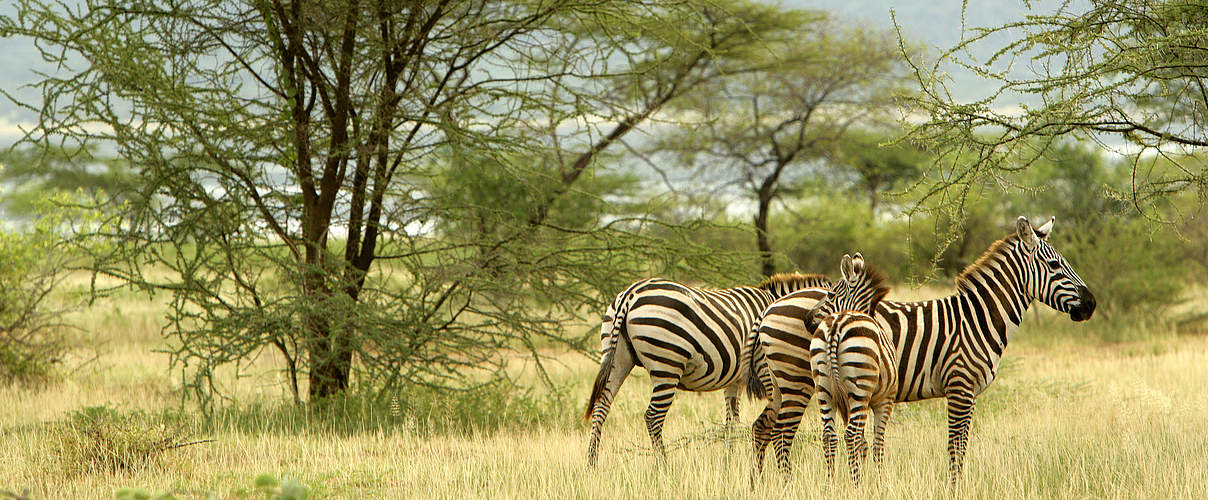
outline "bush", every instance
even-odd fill
[[[842,194],[819,194],[813,198],[802,202],[794,211],[795,215],[774,218],[772,231],[776,248],[783,249],[797,271],[808,273],[822,273],[833,277],[837,276],[840,256],[859,252],[871,263],[887,273],[892,282],[898,283],[930,274],[930,260],[934,246],[933,237],[920,238],[919,235],[930,234],[931,222],[915,222],[913,226],[903,219],[874,218],[867,206],[855,203]]]
[[[183,418],[173,414],[153,415],[140,410],[123,412],[106,406],[86,407],[71,413],[64,421],[55,424],[55,441],[51,455],[57,469],[69,474],[137,470],[159,463],[165,452],[185,446],[207,441],[185,442],[187,425]]]
[[[25,232],[0,231],[0,383],[8,384],[13,382],[44,379],[51,374],[53,366],[60,361],[66,349],[63,335],[67,327],[59,320],[62,312],[54,307],[50,297],[66,271],[65,258],[57,245],[57,239],[52,233],[36,228]]]
[[[1107,217],[1097,224],[1064,234],[1059,247],[1095,295],[1098,303],[1097,315],[1101,314],[1106,318],[1143,311],[1146,317],[1160,317],[1178,302],[1185,285],[1186,262],[1182,257],[1181,242],[1173,235],[1161,230],[1155,231],[1151,225],[1142,220],[1119,217]]]

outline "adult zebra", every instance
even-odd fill
[[[1005,346],[1031,304],[1037,300],[1055,310],[1068,314],[1073,321],[1085,321],[1091,317],[1097,304],[1092,293],[1056,249],[1048,241],[1055,220],[1034,228],[1025,217],[1018,217],[1016,231],[998,241],[956,278],[957,293],[948,297],[918,302],[880,301],[875,316],[881,327],[891,333],[898,357],[898,389],[895,399],[898,403],[941,397],[947,398],[949,471],[951,482],[955,485],[963,466],[969,426],[976,398],[994,379]],[[808,363],[808,345],[818,316],[830,312],[823,292],[803,291],[785,297],[771,305],[755,330],[752,341],[751,370],[763,362],[791,387],[780,387],[786,396],[774,424],[778,464],[783,472],[791,470],[787,454],[805,406],[814,392],[814,384]],[[761,384],[751,384],[748,389],[756,396],[763,397]]]
[[[608,308],[601,327],[602,359],[584,417],[592,422],[588,453],[588,465],[595,465],[603,425],[613,397],[634,366],[644,367],[651,376],[654,390],[645,417],[652,444],[661,455],[665,455],[661,434],[664,419],[677,389],[701,392],[725,389],[727,430],[738,415],[738,394],[746,374],[740,362],[745,337],[764,308],[774,300],[799,289],[828,287],[831,283],[825,276],[782,273],[769,278],[756,287],[747,286],[718,290],[698,288],[659,278],[646,279],[632,284],[619,294]]]

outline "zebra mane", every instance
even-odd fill
[[[787,290],[795,290],[805,288],[827,288],[831,286],[832,282],[829,278],[824,275],[818,274],[803,274],[802,273],[777,273],[767,278],[760,283],[757,288],[767,291],[772,292],[778,289]]]
[[[865,287],[876,290],[877,294],[883,297],[889,292],[890,288],[887,282],[888,278],[886,273],[873,265],[865,261],[862,281],[866,283]]]
[[[967,266],[959,273],[955,279],[955,284],[958,289],[962,289],[971,284],[970,279],[983,270],[991,267],[995,262],[999,261],[999,257],[1011,252],[1016,247],[1015,243],[1019,241],[1019,237],[1016,233],[1012,233],[995,242],[975,261]]]

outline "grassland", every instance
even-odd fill
[[[196,426],[190,438],[215,440],[174,450],[132,471],[68,473],[63,468],[63,439],[55,424],[82,407],[104,405],[124,411],[164,412],[180,407],[175,382],[158,333],[160,305],[131,296],[98,303],[73,317],[84,329],[63,377],[43,385],[0,388],[0,490],[29,491],[29,498],[112,498],[117,487],[142,486],[156,491],[175,490],[182,498],[230,497],[262,471],[300,479],[322,498],[763,498],[867,495],[878,498],[1204,498],[1208,493],[1208,337],[1149,331],[1123,337],[1143,340],[1103,343],[1097,329],[1141,332],[1142,318],[1098,318],[1078,326],[1052,314],[1032,313],[1009,349],[998,379],[978,400],[964,482],[956,493],[946,486],[945,422],[942,400],[899,405],[888,433],[887,462],[857,490],[843,480],[828,482],[821,463],[817,418],[806,419],[792,457],[797,470],[786,480],[770,469],[753,490],[747,484],[749,427],[757,408],[744,402],[742,423],[730,444],[720,432],[721,393],[680,395],[672,408],[665,431],[672,451],[663,465],[651,455],[642,417],[650,385],[640,369],[624,385],[606,427],[599,467],[585,468],[586,426],[578,420],[596,364],[580,355],[554,352],[553,376],[564,385],[558,394],[534,394],[544,406],[528,420],[484,426],[441,424],[439,411],[387,420],[369,418],[336,428],[285,424],[297,414],[272,408],[285,403],[285,389],[273,373],[274,359],[267,355],[237,383],[244,405],[239,417]],[[521,377],[532,371],[519,356],[514,368]],[[492,407],[469,407],[471,423],[475,412],[492,412]]]

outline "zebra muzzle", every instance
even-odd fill
[[[1077,289],[1079,297],[1077,305],[1070,309],[1069,313],[1071,320],[1078,322],[1085,321],[1091,318],[1096,307],[1096,301],[1094,296],[1088,287],[1079,285]]]

